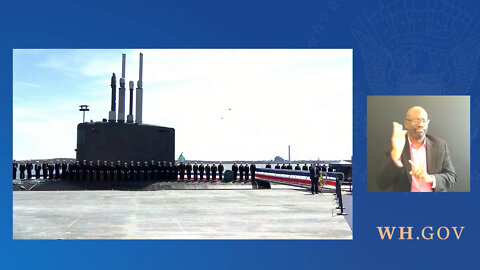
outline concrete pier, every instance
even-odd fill
[[[331,215],[338,212],[331,192],[311,196],[305,189],[279,186],[269,190],[169,190],[147,191],[13,191],[13,239],[20,239],[352,239],[352,231],[343,216]]]

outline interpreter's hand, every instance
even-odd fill
[[[403,130],[403,126],[397,122],[393,122],[393,132],[391,140],[392,143],[392,147],[391,156],[394,161],[400,160],[401,155],[403,151],[406,139],[405,138],[405,134],[408,132],[405,130]]]
[[[410,172],[411,175],[417,179],[421,180],[427,183],[432,183],[433,181],[433,177],[427,173],[423,167],[419,167],[414,164],[410,159],[409,161],[410,165],[411,163],[412,169]]]

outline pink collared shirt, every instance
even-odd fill
[[[416,148],[414,144],[411,141],[409,137],[408,139],[409,141],[411,158],[412,162],[417,166],[423,168],[426,172],[427,170],[426,153],[426,144],[424,139],[424,143],[420,147]],[[426,182],[416,178],[412,176],[411,191],[412,192],[432,192],[432,183],[426,183]]]
[[[420,147],[416,148],[414,144],[411,141],[409,137],[408,139],[410,151],[411,156],[410,157],[411,161],[417,166],[422,167],[427,172],[426,151],[426,145],[425,141]],[[435,176],[432,183],[427,183],[424,181],[416,178],[412,176],[411,188],[411,192],[432,192],[436,185]],[[399,160],[393,162],[399,167],[403,167],[403,163]]]

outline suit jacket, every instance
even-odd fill
[[[432,190],[436,192],[446,191],[454,185],[456,181],[456,174],[452,163],[450,159],[449,152],[446,142],[436,137],[430,135],[426,135],[426,151],[427,173],[434,176],[436,180],[436,187]],[[403,167],[397,167],[391,158],[390,151],[387,152],[383,160],[377,175],[377,184],[380,189],[385,191],[408,192],[411,190],[411,185],[412,177],[409,172],[412,170],[409,160],[411,159],[410,148],[407,133],[406,136],[406,142],[401,157],[401,162],[403,163]]]
[[[317,180],[317,179],[319,176],[319,171],[317,167],[311,166],[310,167],[309,171],[310,173],[310,178],[312,181]]]

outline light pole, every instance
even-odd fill
[[[88,111],[89,111],[88,105],[80,105],[79,107],[81,108],[78,110],[83,112],[83,124],[85,121],[85,112]]]

